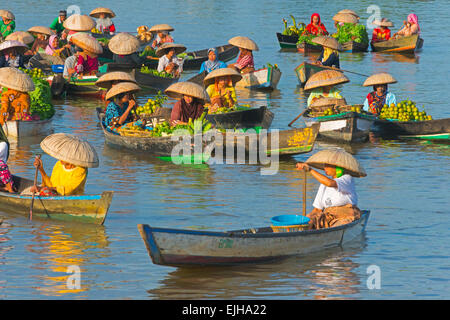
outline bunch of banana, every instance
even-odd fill
[[[188,126],[187,128],[190,134],[197,134],[204,133],[208,131],[212,128],[212,124],[207,120],[206,121],[206,116],[208,112],[206,109],[201,116],[198,119],[192,120],[192,118],[189,118]]]
[[[283,18],[284,28],[285,26],[283,33],[281,34],[285,35],[294,36],[298,36],[302,34],[306,26],[303,22],[301,22],[297,24],[295,19],[293,15],[290,15],[291,18],[293,22],[293,25],[288,27],[286,19]]]
[[[146,26],[139,26],[137,29],[138,34],[137,37],[141,42],[150,42],[151,38],[152,40],[152,36],[151,32],[147,31],[150,29]]]

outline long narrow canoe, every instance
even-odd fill
[[[243,78],[235,84],[237,88],[245,88],[253,90],[274,90],[276,89],[281,77],[281,71],[277,68],[270,66],[269,67],[260,69],[250,73],[242,74]]]
[[[216,114],[207,114],[207,120],[211,122],[217,129],[234,129],[260,127],[264,129],[268,129],[273,121],[274,115],[271,111],[268,110],[266,106],[262,106],[258,108],[245,108],[244,110],[240,110],[226,113]]]
[[[413,53],[419,49],[423,46],[423,39],[420,38],[418,34],[406,37],[400,37],[400,38],[377,42],[371,42],[372,51],[377,52],[387,52],[408,53]]]
[[[353,41],[350,41],[342,44],[343,50],[341,51],[346,52],[367,52],[367,50],[369,46],[369,44],[364,44]]]
[[[90,223],[101,225],[104,223],[113,195],[113,191],[107,191],[100,195],[65,196],[47,197],[43,197],[35,196],[33,208],[33,217],[46,218],[57,220]],[[33,181],[15,176],[13,176],[14,182],[18,189],[20,194],[13,194],[4,192],[0,192],[0,204],[3,209],[29,216],[32,195],[20,195],[21,192],[35,183]]]
[[[72,78],[67,84],[67,92],[69,95],[73,95],[86,97],[98,99],[103,99],[106,93],[105,89],[97,87],[95,83],[99,78],[95,76],[86,76],[81,79],[76,78]]]
[[[305,122],[308,127],[316,123],[320,124],[319,134],[318,138],[321,139],[339,141],[348,143],[357,142],[364,142],[368,140],[370,131],[375,119],[375,117],[369,114],[353,112],[345,112],[337,115],[317,117],[311,117],[307,111],[303,116]]]
[[[284,35],[280,33],[276,33],[280,48],[285,49],[295,49],[297,48],[298,36],[294,36]]]
[[[371,131],[385,138],[407,138],[431,140],[450,140],[450,118],[441,119],[424,121],[407,121],[403,122],[397,121],[392,121],[380,119],[376,119],[373,124]]]
[[[2,125],[5,134],[9,137],[13,137],[18,138],[23,137],[27,137],[47,134],[51,129],[51,124],[52,118],[46,120],[26,121],[8,121]]]
[[[328,68],[325,68],[320,65],[318,65],[306,62],[303,62],[303,63],[296,67],[294,70],[297,76],[299,83],[302,87],[306,84],[307,80],[314,74],[323,70],[325,70]]]
[[[271,227],[255,228],[223,232],[209,231],[184,230],[164,228],[154,228],[146,224],[139,224],[138,229],[147,249],[148,253],[154,264],[175,266],[192,265],[229,265],[260,262],[283,259],[290,256],[303,255],[326,248],[337,247],[353,241],[364,232],[368,222],[370,211],[363,211],[360,219],[345,225],[325,229],[275,233]]]
[[[201,68],[202,63],[208,60],[208,49],[205,49],[191,52],[187,52],[187,56],[183,64],[183,70],[197,70]],[[216,47],[218,55],[218,60],[225,62],[231,60],[237,56],[239,52],[239,48],[229,44]],[[150,60],[144,64],[151,68],[156,69],[158,65],[158,59]]]
[[[304,42],[303,43],[297,44],[297,50],[298,52],[307,54],[310,53],[319,53],[323,50],[321,45],[317,45]]]

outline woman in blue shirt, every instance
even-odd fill
[[[380,114],[382,109],[385,104],[389,106],[392,104],[396,105],[396,99],[394,94],[388,91],[388,84],[395,83],[398,81],[388,73],[378,73],[380,74],[375,74],[366,79],[363,86],[373,86],[374,91],[368,94],[365,100],[363,109],[376,115]]]
[[[214,48],[210,48],[208,51],[208,60],[202,63],[199,73],[203,73],[205,70],[207,75],[208,74],[214,70],[222,68],[226,68],[228,66],[223,62],[218,60],[217,55],[217,50]]]

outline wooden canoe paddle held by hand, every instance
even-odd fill
[[[32,213],[34,201],[37,185],[37,177],[39,169],[39,166],[37,166],[35,171],[34,184],[33,193],[30,208],[29,220],[31,221],[32,219]],[[41,157],[41,155],[39,155],[35,158],[40,159]]]

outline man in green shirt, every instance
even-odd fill
[[[65,29],[63,25],[63,24],[67,17],[67,13],[65,10],[61,10],[58,17],[54,19],[54,20],[50,26],[50,29],[54,30],[58,35],[62,33]]]
[[[0,22],[0,30],[1,36],[4,39],[9,35],[14,32],[15,28],[15,21],[3,17]]]

